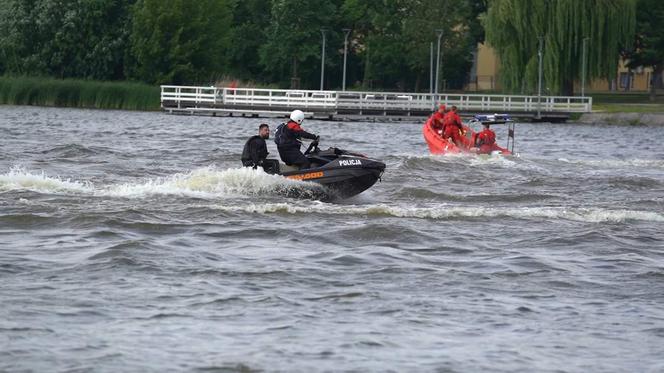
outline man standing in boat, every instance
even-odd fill
[[[282,123],[277,129],[275,136],[275,140],[281,159],[288,165],[294,165],[302,169],[310,168],[310,162],[300,150],[301,144],[300,138],[305,138],[313,140],[318,140],[319,136],[309,133],[300,127],[304,119],[304,113],[299,110],[294,110],[290,115],[290,120],[286,123]]]
[[[437,133],[442,136],[443,135],[444,125],[444,119],[446,112],[447,112],[446,107],[443,103],[439,105],[439,110],[435,112],[432,116],[431,125],[434,130]]]
[[[444,118],[444,127],[443,138],[447,139],[451,139],[457,146],[467,149],[470,147],[466,138],[463,134],[463,125],[460,117],[457,113],[457,106],[452,106],[450,111],[448,111]]]
[[[276,160],[266,159],[269,154],[265,140],[269,138],[269,127],[266,123],[259,126],[259,131],[258,135],[255,135],[248,139],[244,147],[241,159],[243,166],[256,168],[261,166],[267,173],[274,173],[278,172],[278,163]]]

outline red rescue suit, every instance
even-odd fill
[[[488,128],[484,128],[481,132],[477,134],[476,141],[476,145],[479,149],[478,153],[483,154],[489,154],[494,151],[499,151],[503,152],[507,150],[500,147],[496,144],[496,137],[495,132]]]
[[[431,125],[434,130],[438,133],[442,133],[442,132],[444,128],[444,118],[445,114],[440,112],[439,110],[432,115],[431,121]]]
[[[458,146],[466,148],[469,148],[469,144],[467,139],[462,133],[463,129],[462,122],[460,117],[457,113],[453,111],[449,111],[444,118],[444,129],[443,138],[447,139],[451,138],[454,143]]]

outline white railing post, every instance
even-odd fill
[[[182,107],[181,106],[181,87],[177,87],[176,90],[176,96],[178,108]]]

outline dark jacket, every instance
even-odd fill
[[[306,131],[302,129],[300,125],[293,121],[289,121],[288,123],[282,124],[278,127],[275,136],[275,142],[279,148],[300,148],[301,144],[299,140],[301,138],[305,138],[315,140],[317,136]]]
[[[266,141],[258,135],[255,135],[248,139],[244,147],[241,159],[243,166],[249,167],[260,166],[267,157],[269,153],[267,150]]]

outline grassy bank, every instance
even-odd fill
[[[0,104],[90,108],[103,109],[142,110],[158,110],[160,106],[160,92],[159,87],[139,83],[119,82],[106,82],[68,79],[64,80],[50,78],[32,77],[13,77],[1,76],[0,81]]]
[[[655,101],[650,101],[648,93],[596,93],[591,95],[593,99],[593,111],[612,113],[664,113],[664,95],[657,95]]]
[[[664,113],[664,104],[632,104],[610,103],[599,103],[597,104],[593,103],[593,111],[599,112],[614,113]]]

